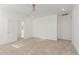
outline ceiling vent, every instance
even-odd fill
[[[70,15],[68,13],[63,13],[62,16]]]

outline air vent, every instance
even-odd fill
[[[64,13],[64,14],[61,15],[64,16],[68,15],[68,13]]]

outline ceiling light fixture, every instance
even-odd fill
[[[34,18],[35,13],[36,9],[36,5],[34,4],[32,4],[32,16],[30,17]]]
[[[34,4],[32,4],[32,10],[35,11],[36,9],[36,5]]]

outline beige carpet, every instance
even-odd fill
[[[30,38],[28,39],[21,39],[15,42],[3,45],[0,45],[0,54],[4,54],[7,55],[5,54],[10,55],[8,54],[15,55],[70,55],[77,54],[77,53],[73,45],[72,46],[72,42],[68,40],[60,40],[54,41],[56,40],[51,40],[45,39],[47,40],[43,39],[35,38]]]

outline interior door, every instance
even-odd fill
[[[18,29],[18,25],[17,20],[13,19],[9,19],[8,22],[8,37],[10,41],[16,41],[17,39],[18,34],[17,33]]]
[[[71,36],[72,30],[72,23],[71,16],[69,15],[65,15],[67,16],[58,16],[58,20],[57,25],[58,29],[57,27],[58,31],[57,29],[58,33],[58,39],[66,39],[64,40],[68,39],[66,40],[71,40],[71,38],[72,34]]]

